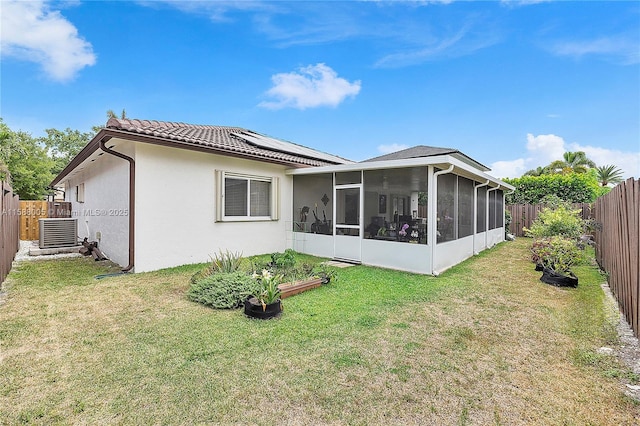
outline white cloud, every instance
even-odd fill
[[[510,161],[498,161],[491,164],[491,170],[490,174],[495,177],[500,178],[504,178],[508,177],[512,178],[520,176],[528,170],[525,164],[527,160],[521,159]]]
[[[387,154],[403,150],[409,148],[407,145],[394,143],[395,144],[385,145],[379,145],[377,148],[378,151],[383,154]]]
[[[405,47],[404,51],[387,55],[376,62],[375,66],[383,68],[394,68],[408,66],[422,63],[426,61],[449,57],[459,57],[468,55],[480,50],[494,45],[500,41],[501,37],[498,33],[491,30],[490,25],[486,26],[490,28],[476,28],[478,25],[471,21],[465,24],[453,34],[430,38],[424,41],[420,47],[413,44],[409,47]]]
[[[622,36],[603,37],[591,40],[569,41],[556,43],[550,47],[553,54],[560,56],[569,56],[579,58],[589,55],[599,56],[612,59],[624,65],[628,65],[640,63],[640,49],[635,35],[631,36]]]
[[[565,143],[563,138],[552,134],[535,136],[531,134],[527,134],[527,144],[526,146],[530,156],[527,160],[530,162],[544,166],[555,160],[561,160],[565,151]]]
[[[527,138],[527,157],[519,159],[495,162],[491,164],[491,175],[499,178],[510,177],[519,177],[527,171],[539,167],[543,167],[556,160],[562,160],[564,152],[570,152],[583,151],[589,159],[595,162],[597,166],[614,165],[621,169],[625,178],[632,177],[640,178],[640,152],[626,152],[604,148],[588,146],[583,146],[577,143],[566,143],[562,137],[552,134],[535,136],[528,133]]]
[[[335,107],[349,97],[355,97],[361,90],[361,81],[350,82],[338,76],[334,70],[322,63],[301,68],[296,72],[276,74],[272,76],[273,87],[265,93],[276,100],[261,102],[259,106],[271,109],[279,109],[289,107],[300,109],[327,106]]]
[[[51,79],[58,81],[66,81],[72,79],[84,67],[94,65],[96,60],[91,44],[80,37],[76,27],[61,15],[59,11],[51,10],[45,1],[7,1],[3,0],[0,14],[1,32],[1,46],[2,56],[8,56],[40,64]]]

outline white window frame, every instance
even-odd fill
[[[216,170],[216,190],[217,196],[216,221],[223,222],[273,221],[279,219],[279,181],[278,177],[273,177],[253,175]],[[227,178],[231,179],[247,181],[247,208],[246,215],[242,216],[235,215],[233,216],[227,216],[225,212],[225,182]],[[270,182],[270,215],[264,216],[251,216],[251,181]]]
[[[76,186],[76,202],[80,203],[84,203],[85,201],[85,187],[84,183],[80,183],[80,184]]]

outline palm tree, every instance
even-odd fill
[[[551,174],[562,174],[571,173],[572,169],[565,161],[559,160],[555,160],[544,168],[546,173]]]
[[[577,151],[575,152],[565,152],[563,155],[564,160],[568,169],[572,169],[570,170],[577,173],[583,173],[587,172],[589,168],[595,168],[596,164],[591,160],[587,158],[585,152],[581,151]]]
[[[616,184],[622,181],[623,172],[618,168],[614,165],[607,165],[605,166],[597,167],[596,170],[598,180],[603,187],[608,186],[609,182],[610,183]]]
[[[538,166],[536,169],[532,169],[523,174],[526,176],[539,176],[543,175],[547,173],[547,171],[545,167]]]

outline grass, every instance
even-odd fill
[[[636,424],[640,418],[640,406],[622,393],[622,382],[638,381],[612,358],[596,353],[596,348],[616,341],[603,306],[602,277],[589,261],[574,269],[581,281],[578,289],[560,289],[542,284],[528,259],[527,240],[521,239],[486,251],[436,278],[362,266],[339,270],[339,281],[285,300],[282,318],[269,321],[248,320],[239,310],[217,312],[186,300],[189,277],[200,267],[188,266],[150,273],[95,279],[96,275],[111,271],[88,259],[29,262],[20,264],[10,275],[6,300],[0,307],[0,424],[315,424]]]

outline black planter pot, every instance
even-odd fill
[[[255,297],[251,297],[246,299],[244,303],[244,313],[249,317],[259,319],[268,319],[273,318],[279,316],[282,311],[282,305],[281,300],[278,299],[277,301],[271,304],[263,306]]]
[[[572,287],[574,288],[578,286],[578,279],[573,273],[569,272],[569,275],[560,274],[548,268],[544,268],[542,277],[540,279],[542,282],[559,287]]]

